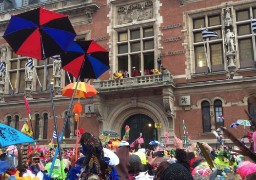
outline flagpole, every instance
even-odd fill
[[[42,88],[41,82],[40,81],[36,70],[34,70],[34,71],[36,75],[36,77],[41,88]]]
[[[206,60],[206,61],[209,73],[210,71],[211,73],[211,67],[208,56],[207,51],[206,44],[206,42],[203,37],[204,47],[205,54]]]
[[[67,71],[68,78],[70,83],[71,83],[71,80],[70,75]]]

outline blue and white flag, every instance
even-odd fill
[[[254,33],[256,33],[256,19],[252,19],[251,22],[251,26],[253,34]]]
[[[52,138],[55,139],[57,139],[57,134],[55,130],[53,133],[53,134]]]
[[[25,65],[27,67],[31,69],[35,68],[34,67],[33,63],[33,59],[31,58],[29,58]]]
[[[55,60],[61,60],[61,59],[60,55],[57,55],[50,57]]]
[[[0,71],[1,73],[5,73],[6,71],[5,63],[1,61],[0,64]]]
[[[203,29],[202,31],[202,35],[203,39],[215,37],[218,37],[218,34],[217,33],[212,31],[208,31],[207,29]]]

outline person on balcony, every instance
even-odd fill
[[[129,78],[129,74],[127,70],[126,69],[123,73],[123,78]]]
[[[145,73],[144,74],[146,75],[150,75],[150,70],[149,69],[145,69]]]
[[[135,68],[137,67],[133,67],[133,70],[132,77],[140,76],[140,72]]]
[[[114,80],[123,79],[123,73],[120,69],[120,71],[116,71],[113,75]]]

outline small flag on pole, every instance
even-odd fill
[[[256,19],[252,19],[251,21],[251,25],[252,31],[254,34],[256,31]]]
[[[224,116],[222,114],[218,116],[218,118],[220,121],[224,121]]]
[[[35,68],[34,67],[33,63],[33,59],[31,58],[29,58],[25,65],[27,67],[31,69]]]
[[[53,133],[53,134],[52,138],[55,139],[57,139],[57,134],[55,130]]]
[[[1,61],[0,64],[0,71],[1,73],[5,73],[6,71],[5,63]]]
[[[212,31],[208,31],[207,29],[203,29],[202,31],[202,35],[203,39],[215,37],[218,37],[218,34],[217,33]]]
[[[187,143],[187,135],[185,122],[183,119],[183,132],[184,130],[183,139],[183,143],[186,147]]]

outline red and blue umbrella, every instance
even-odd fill
[[[62,65],[63,69],[70,73],[75,77],[78,79],[79,75],[81,79],[87,78],[92,79],[96,79],[106,71],[110,68],[109,65],[109,52],[99,45],[94,41],[92,40],[88,40],[90,41],[74,41],[70,47],[68,48],[67,52],[64,53],[60,55],[61,57]]]
[[[66,15],[61,14],[47,10],[41,7],[39,8],[15,15],[12,16],[3,37],[17,54],[32,57],[41,60],[66,51],[73,41],[76,35],[71,23]]]

